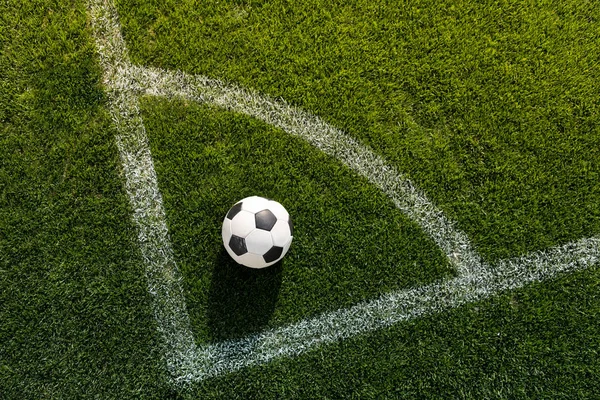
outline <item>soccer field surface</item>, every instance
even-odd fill
[[[2,191],[0,214],[1,390],[9,399],[49,397],[172,398],[508,397],[587,398],[599,391],[598,383],[600,226],[598,49],[600,8],[588,2],[504,2],[332,3],[242,2],[54,1],[9,5],[2,13],[1,159]],[[230,205],[253,194],[280,200],[294,218],[295,238],[288,255],[273,267],[253,272],[234,264],[221,245],[220,225]]]

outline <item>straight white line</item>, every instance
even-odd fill
[[[385,294],[378,299],[358,304],[348,309],[341,309],[277,329],[267,331],[238,340],[228,341],[205,347],[201,351],[193,368],[181,371],[177,381],[183,383],[198,381],[227,372],[231,372],[246,367],[265,363],[274,358],[295,356],[303,353],[315,346],[333,342],[390,326],[400,322],[450,309],[472,302],[480,301],[507,290],[520,288],[528,284],[552,278],[561,273],[585,269],[600,262],[600,238],[589,238],[541,252],[535,252],[523,257],[503,261],[494,266],[492,273],[484,277],[464,276],[426,286]]]
[[[108,88],[109,108],[118,132],[117,142],[126,178],[125,186],[134,212],[133,218],[136,225],[158,328],[164,342],[164,352],[169,370],[175,382],[190,383],[252,365],[258,365],[277,357],[298,355],[317,345],[328,343],[425,315],[431,314],[487,298],[498,293],[554,277],[560,273],[584,269],[597,264],[600,259],[600,238],[589,238],[518,258],[502,261],[490,267],[484,265],[463,234],[403,176],[368,149],[318,118],[280,101],[200,76],[132,66],[119,29],[117,14],[110,0],[89,0],[89,10],[104,73],[103,79]],[[390,196],[398,207],[425,229],[459,269],[459,277],[444,282],[386,294],[377,299],[241,339],[196,347],[181,287],[181,277],[175,262],[168,234],[164,209],[138,103],[139,94],[169,97],[175,96],[211,104],[255,117],[308,141],[364,176]]]
[[[104,82],[108,88],[109,110],[117,130],[116,140],[125,176],[125,186],[133,212],[133,220],[138,230],[138,239],[144,264],[149,291],[153,298],[153,312],[157,322],[157,327],[163,339],[164,353],[166,357],[167,367],[173,376],[177,376],[181,370],[190,368],[186,363],[195,359],[197,351],[181,286],[181,275],[176,265],[169,237],[161,194],[158,187],[157,178],[138,104],[138,96],[132,91],[115,89],[110,83],[119,77],[117,66],[128,65],[129,60],[126,48],[120,32],[116,12],[109,1],[95,0],[89,2],[89,11],[104,73]]]

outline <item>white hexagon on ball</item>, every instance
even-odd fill
[[[234,235],[245,238],[247,236],[255,229],[255,218],[254,214],[246,211],[242,210],[234,216],[231,222],[231,233]]]
[[[284,247],[287,243],[291,237],[291,231],[290,226],[288,220],[278,220],[270,231],[274,246]]]
[[[239,201],[231,207],[224,219],[222,229],[222,237],[224,245],[229,255],[238,263],[251,268],[263,268],[275,264],[283,258],[289,249],[293,238],[293,226],[289,214],[281,204],[276,201],[257,196],[252,196]]]
[[[266,253],[268,251],[273,247],[273,241],[270,232],[265,230],[255,229],[246,237],[246,245],[248,252],[261,255]]]
[[[255,213],[264,209],[269,200],[262,197],[256,196],[252,196],[246,198],[241,201],[243,210],[253,213]]]

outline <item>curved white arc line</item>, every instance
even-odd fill
[[[252,365],[258,365],[277,357],[301,354],[316,345],[328,343],[391,325],[400,321],[438,312],[490,297],[502,291],[519,288],[529,283],[551,278],[560,273],[584,269],[597,264],[600,259],[600,238],[589,238],[517,258],[501,261],[489,268],[483,265],[464,234],[460,232],[405,178],[372,152],[318,118],[279,101],[202,77],[134,66],[130,64],[125,45],[121,35],[117,15],[111,0],[89,0],[88,7],[108,91],[109,108],[118,132],[117,141],[126,180],[125,185],[133,210],[150,292],[153,296],[153,310],[164,345],[165,356],[172,378],[179,383],[190,383]],[[460,269],[459,277],[427,286],[388,293],[375,300],[364,302],[349,308],[325,313],[320,316],[237,340],[198,347],[195,343],[180,282],[180,273],[175,262],[168,234],[164,209],[138,103],[138,94],[171,97],[175,96],[209,103],[256,117],[307,140],[360,173],[387,193],[399,207],[418,207],[425,216],[416,216],[417,221],[447,230],[433,238]]]
[[[208,104],[256,118],[305,140],[323,152],[335,158],[368,180],[386,194],[402,212],[415,222],[428,234],[447,256],[460,275],[479,275],[486,273],[487,267],[473,248],[466,235],[455,227],[455,223],[447,218],[409,179],[385,162],[383,158],[351,137],[316,116],[290,105],[283,100],[277,100],[261,94],[201,76],[130,65],[119,69],[118,78],[111,83],[116,90],[133,91],[143,95],[171,98],[175,97]]]

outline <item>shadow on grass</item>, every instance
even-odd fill
[[[282,261],[263,269],[252,269],[238,264],[230,258],[224,248],[220,254],[213,272],[208,301],[208,324],[213,342],[241,337],[261,331],[268,323],[275,309],[282,280]]]

